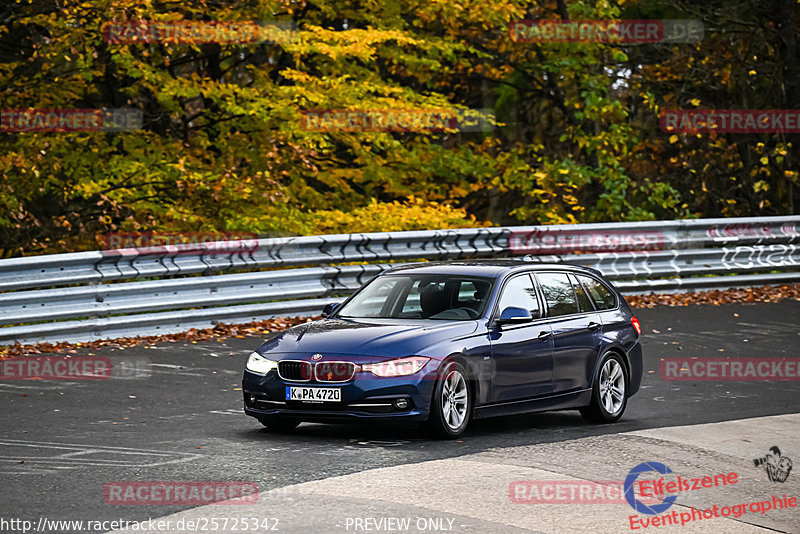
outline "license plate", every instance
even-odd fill
[[[286,400],[306,402],[341,402],[341,388],[335,388],[301,387],[286,387]]]

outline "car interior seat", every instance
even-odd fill
[[[446,291],[434,284],[431,284],[421,289],[420,294],[420,305],[424,317],[430,317],[448,309],[449,305]]]

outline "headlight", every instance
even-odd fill
[[[269,359],[256,352],[252,352],[249,357],[246,365],[246,369],[254,373],[265,375],[270,371],[277,368],[277,362]]]
[[[412,356],[379,363],[365,364],[361,366],[362,371],[369,372],[378,377],[387,377],[406,376],[414,374],[420,371],[426,365],[430,358],[418,356]]]

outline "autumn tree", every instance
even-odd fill
[[[104,233],[114,231],[235,231],[272,235],[507,224],[561,223],[792,212],[796,205],[796,147],[780,136],[670,135],[658,129],[658,112],[665,107],[797,107],[796,5],[780,0],[761,10],[720,0],[697,8],[693,3],[482,0],[434,0],[427,2],[289,1],[149,3],[115,0],[16,1],[0,7],[0,74],[3,108],[130,108],[142,112],[143,128],[128,132],[0,133],[0,247],[5,255],[95,249]],[[695,44],[533,43],[514,40],[509,28],[522,19],[582,20],[701,17],[709,29],[704,40]],[[323,109],[374,112],[382,110],[492,110],[497,123],[478,130],[369,131],[315,130],[304,123],[306,111]],[[282,30],[263,39],[234,42],[116,42],[103,33],[108,23],[131,24],[138,21],[220,23],[250,21]]]

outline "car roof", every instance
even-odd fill
[[[591,268],[571,264],[541,263],[519,259],[488,259],[486,260],[465,260],[415,263],[399,265],[383,273],[385,275],[404,273],[459,275],[490,277],[499,278],[516,271],[541,270],[569,270],[602,276],[600,272]]]

